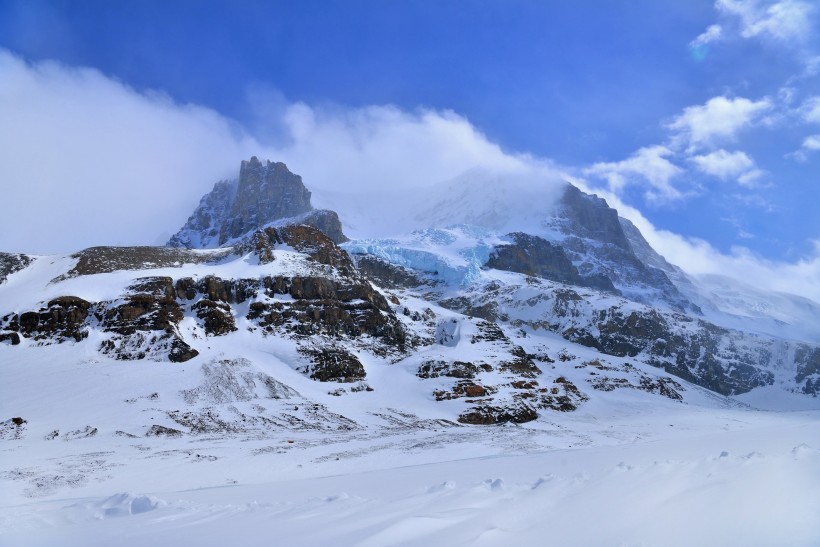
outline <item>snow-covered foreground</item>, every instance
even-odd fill
[[[160,352],[122,361],[99,350],[112,335],[90,319],[88,336],[79,342],[29,339],[0,348],[0,546],[126,546],[499,545],[820,545],[820,399],[788,391],[794,370],[782,374],[784,381],[729,400],[633,358],[609,356],[563,339],[559,334],[527,327],[492,332],[477,320],[403,293],[395,314],[428,342],[406,355],[373,352],[366,339],[324,341],[331,345],[344,344],[362,360],[366,382],[319,382],[308,376],[296,337],[263,334],[248,316],[250,303],[235,304],[235,333],[208,337],[191,305],[184,302],[185,317],[175,326],[200,352],[181,364],[166,362]],[[74,258],[41,259],[3,285],[0,297],[15,313],[38,308],[52,298],[68,295],[116,304],[126,297],[135,272],[117,271],[51,282],[74,265]],[[511,406],[526,393],[577,385],[578,394],[562,413],[549,406],[539,407],[538,417],[522,425],[476,426],[458,422],[469,397],[444,397],[460,376],[420,373],[431,366],[462,361],[495,363],[470,377],[486,386],[494,404]],[[249,265],[248,257],[218,264],[185,266],[185,276],[219,275],[223,279],[311,273],[316,267],[294,250],[278,249],[275,263]],[[519,318],[538,319],[538,289],[531,281],[516,285]],[[454,239],[450,263],[456,273],[475,271],[499,283],[518,274],[473,268]],[[504,370],[517,345],[540,364],[519,378]],[[181,277],[181,269],[141,269],[139,275]],[[426,312],[434,319],[412,319],[411,311]],[[276,294],[279,303],[292,301],[292,296]]]
[[[642,413],[637,407],[606,420],[588,413],[557,415],[554,423],[541,422],[531,427],[512,426],[449,428],[390,434],[301,432],[263,439],[159,439],[131,444],[96,437],[49,445],[48,452],[7,442],[2,450],[4,496],[0,513],[0,545],[390,545],[820,545],[820,412],[762,412],[739,408],[705,408],[688,405],[660,405]],[[13,475],[51,469],[40,480],[70,479],[71,468],[89,467],[74,489],[55,487],[49,494],[31,498],[31,485]]]

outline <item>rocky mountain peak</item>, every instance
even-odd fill
[[[180,231],[169,240],[168,245],[173,247],[204,248],[221,246],[270,223],[278,221],[314,226],[338,243],[346,240],[337,214],[332,211],[314,210],[311,204],[311,193],[304,184],[300,176],[291,172],[283,162],[261,161],[254,155],[250,160],[242,160],[238,179],[218,182],[210,193],[205,195],[197,208]]]
[[[632,250],[620,223],[617,211],[609,206],[605,200],[595,195],[587,194],[569,183],[559,203],[558,226],[561,231],[568,235],[589,239],[611,244],[628,251]]]
[[[267,161],[263,163],[254,156],[248,161],[242,161],[236,195],[231,207],[228,220],[223,224],[219,237],[220,244],[265,224],[279,219],[297,216],[313,210],[310,200],[312,194],[304,185],[300,176],[292,173],[284,163]]]
[[[662,303],[678,311],[689,311],[698,314],[702,311],[687,299],[669,278],[669,274],[676,271],[650,247],[637,228],[628,221],[619,217],[617,210],[611,208],[605,200],[595,195],[586,194],[570,183],[566,189],[549,224],[562,235],[561,245],[581,275],[590,278],[608,278],[622,295],[636,301],[654,305]]]

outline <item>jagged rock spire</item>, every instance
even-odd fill
[[[312,210],[311,193],[304,185],[300,176],[292,173],[283,162],[269,162],[262,163],[254,156],[248,161],[242,161],[240,169],[237,191],[226,222],[222,226],[219,237],[220,244],[274,220],[297,216]]]
[[[295,223],[306,224],[316,227],[336,242],[346,241],[338,216],[334,211],[314,210],[311,203],[311,193],[304,185],[300,176],[292,173],[284,163],[267,161],[262,162],[255,156],[248,160],[242,161],[238,179],[218,182],[210,193],[202,198],[199,205],[182,229],[169,240],[168,245],[173,247],[202,248],[221,246],[267,224],[283,219],[294,219]]]

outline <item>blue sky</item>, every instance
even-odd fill
[[[245,152],[248,142],[276,148],[293,139],[293,105],[303,105],[324,119],[346,119],[373,106],[393,108],[415,120],[426,112],[454,115],[480,137],[508,154],[544,159],[640,212],[653,225],[696,243],[704,239],[716,252],[786,263],[815,260],[820,243],[820,59],[820,4],[804,0],[578,1],[385,2],[123,1],[51,2],[0,0],[0,45],[20,74],[38,73],[44,61],[56,61],[62,78],[83,67],[93,69],[102,85],[116,84],[148,101],[161,99],[178,110],[203,109],[226,120]],[[212,183],[211,178],[190,194],[199,196]]]

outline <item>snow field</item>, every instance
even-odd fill
[[[174,485],[181,488],[135,494],[148,478],[126,464],[118,473],[132,488],[124,493],[26,502],[0,508],[0,545],[185,545],[315,545],[330,542],[340,545],[817,545],[820,535],[820,450],[802,441],[820,439],[820,416],[816,413],[769,414],[734,410],[709,415],[682,413],[673,417],[692,429],[681,437],[665,433],[663,421],[635,426],[635,431],[661,437],[613,446],[590,445],[521,455],[478,455],[469,444],[460,446],[462,459],[415,465],[401,450],[392,450],[393,467],[364,471],[354,458],[327,467],[315,464],[301,478],[287,478],[285,473],[272,482],[245,480],[230,485],[197,487],[211,463],[176,465]],[[233,465],[248,466],[263,478],[275,455],[256,460],[235,455]],[[159,460],[154,467],[167,467],[168,460]],[[744,420],[740,427],[729,420]]]

